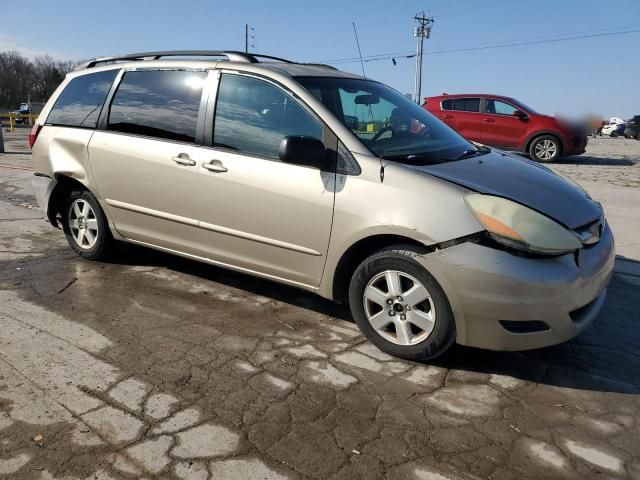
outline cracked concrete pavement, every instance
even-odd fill
[[[91,263],[78,258],[68,248],[62,234],[45,223],[29,190],[28,154],[0,155],[0,223],[0,478],[33,480],[192,479],[438,479],[640,478],[640,319],[636,305],[640,289],[640,269],[636,263],[619,260],[602,315],[584,334],[566,344],[526,353],[493,352],[457,347],[431,364],[418,364],[391,357],[366,342],[342,307],[298,290],[126,244],[113,263]],[[610,186],[607,180],[602,188],[622,188],[637,201],[637,186]],[[620,227],[633,229],[620,215]]]

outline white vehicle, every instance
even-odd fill
[[[602,135],[607,135],[612,137],[616,137],[620,135],[624,132],[626,122],[620,118],[616,117],[611,117],[608,123],[602,129]]]

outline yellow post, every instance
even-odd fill
[[[9,131],[13,133],[14,131],[14,115],[13,113],[9,113]]]

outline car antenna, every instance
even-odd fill
[[[357,46],[361,65],[363,77],[367,78],[366,77],[365,69],[364,67],[364,63],[361,51],[355,22],[352,22],[353,30],[354,30],[354,34]]]

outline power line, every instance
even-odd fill
[[[559,38],[554,38],[537,40],[523,41],[518,40],[507,43],[489,44],[470,47],[457,47],[439,50],[430,50],[423,55],[430,55],[485,50],[510,47],[532,45],[554,43],[573,40],[604,37],[636,33],[640,33],[640,28],[633,28],[633,29],[602,33],[597,33],[567,36]],[[367,62],[397,58],[411,58],[415,56],[415,53],[411,51],[399,51],[377,54],[363,57],[363,61]],[[334,65],[360,62],[359,58],[351,57],[347,58],[319,61],[316,63],[326,63]]]
[[[571,36],[562,36],[565,34],[558,34],[536,37],[530,37],[512,40],[508,40],[489,42],[480,44],[476,44],[472,47],[463,46],[453,47],[449,49],[436,51],[432,51],[432,53],[443,53],[455,50],[460,50],[470,48],[479,49],[480,47],[495,48],[501,47],[504,42],[516,43],[526,45],[530,39],[534,44],[539,40],[550,40],[559,41],[570,40],[576,38],[587,38],[598,32],[605,30],[612,30],[611,27],[606,29],[599,29],[575,32],[568,34]],[[380,57],[387,59],[391,56],[399,56],[413,53],[410,51],[399,51],[397,52],[390,52],[368,56],[364,59],[371,60]],[[594,35],[592,36],[615,35],[636,32],[640,26],[636,25],[625,27],[619,27],[625,29],[607,33],[602,35]],[[323,60],[324,63],[342,62],[354,60],[357,58],[350,57],[341,59]]]

